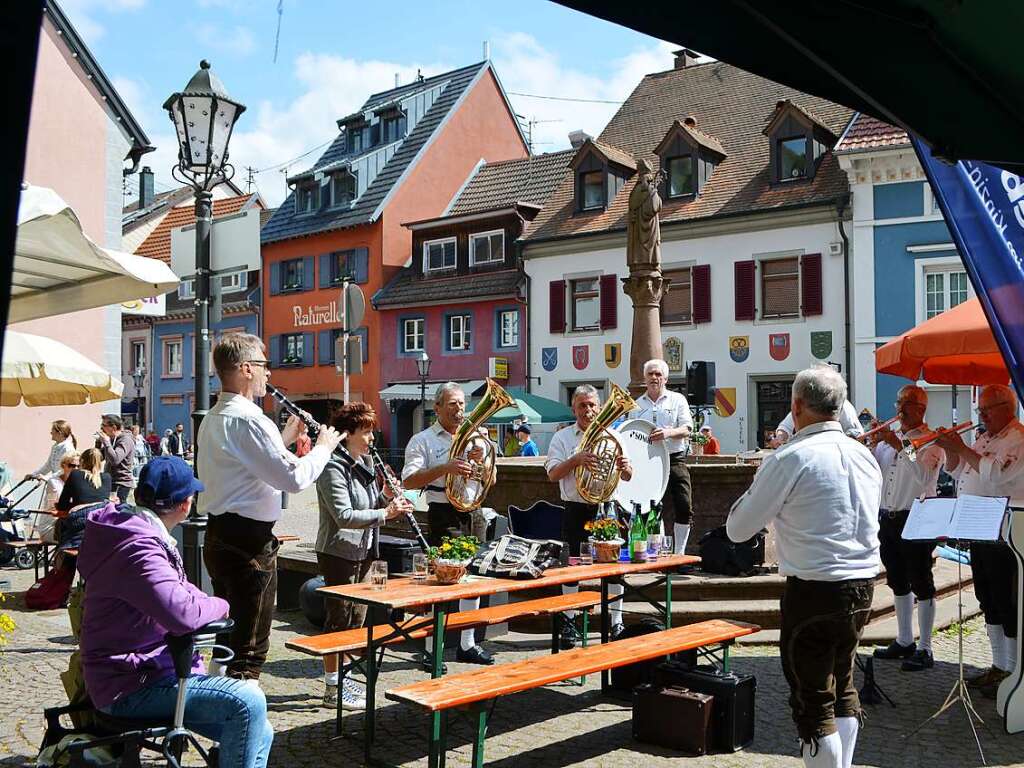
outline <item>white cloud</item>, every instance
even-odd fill
[[[238,26],[225,30],[214,24],[206,23],[194,27],[193,31],[196,39],[199,44],[215,51],[224,51],[237,56],[246,56],[255,49],[255,39],[252,33],[247,27]]]
[[[145,4],[147,0],[62,0],[61,7],[72,23],[77,31],[87,43],[94,43],[104,36],[106,30],[102,23],[96,18],[96,14],[107,13],[114,13],[140,10]]]

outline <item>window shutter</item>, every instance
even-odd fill
[[[331,260],[333,254],[329,253],[319,254],[319,288],[325,288],[330,287],[331,281]]]
[[[369,357],[368,328],[364,326],[355,330],[352,335],[361,337],[361,349],[362,359],[364,364],[368,362]]]
[[[801,260],[802,286],[802,307],[804,316],[821,315],[823,311],[822,282],[822,254],[805,254]]]
[[[270,295],[276,295],[280,293],[281,289],[281,266],[280,262],[272,262],[270,265],[270,278],[269,291]]]
[[[755,320],[755,264],[753,260],[734,263],[735,321]]]
[[[272,335],[269,341],[270,363],[272,367],[279,367],[281,362],[282,355],[281,348],[281,335]]]
[[[566,285],[566,281],[562,280],[556,280],[549,283],[549,332],[561,334],[565,332],[566,316],[565,297]]]
[[[617,275],[602,275],[600,279],[600,326],[602,330],[617,327]]]
[[[302,333],[303,339],[303,356],[302,365],[305,367],[312,366],[314,359],[314,345],[315,333],[312,332]],[[313,257],[307,257],[311,259]]]
[[[712,321],[711,306],[710,265],[695,265],[691,270],[693,323],[707,323]]]
[[[314,256],[307,256],[303,258],[303,290],[308,291],[314,288]]]
[[[362,284],[368,282],[368,248],[357,248],[352,256],[354,260],[354,264],[350,264],[349,268],[354,280],[358,284]]]
[[[330,365],[333,361],[333,355],[332,330],[323,330],[318,332],[318,365]]]

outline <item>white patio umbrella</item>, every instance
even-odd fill
[[[12,323],[165,294],[177,288],[180,280],[167,265],[160,261],[104,248],[93,242],[83,231],[77,215],[59,195],[51,189],[27,185],[21,192],[18,215],[18,229],[11,280],[11,301],[8,321]]]
[[[124,385],[100,366],[64,344],[46,337],[7,330],[4,339],[2,364],[0,362],[0,406],[13,407],[23,402],[29,406],[74,405],[120,399]]]

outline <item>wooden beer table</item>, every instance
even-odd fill
[[[432,624],[432,679],[443,676],[444,637],[447,615],[457,610],[458,600],[601,579],[601,643],[609,642],[609,583],[623,583],[625,593],[615,599],[622,600],[628,594],[634,594],[663,613],[666,628],[671,628],[672,572],[683,566],[700,563],[699,556],[673,555],[643,563],[619,562],[550,568],[540,578],[518,580],[471,576],[466,581],[452,585],[442,585],[431,579],[420,581],[405,577],[389,577],[386,588],[376,589],[369,583],[323,587],[318,590],[327,598],[348,600],[368,606],[367,639],[364,661],[366,668],[366,706],[364,724],[364,745],[366,762],[372,762],[372,746],[375,736],[376,683],[379,673],[377,652],[390,641]],[[626,577],[634,574],[661,573],[661,578],[647,588],[665,587],[664,602],[659,604],[628,584]],[[424,612],[432,607],[434,613],[419,622],[406,622],[400,626],[392,619],[393,609],[414,609]],[[392,631],[384,635],[373,631],[374,622],[368,619],[374,612],[383,614]],[[432,716],[432,733],[439,737],[442,724],[441,713]],[[609,674],[605,669],[602,673],[602,690],[608,690]],[[432,768],[437,765],[439,755],[431,753],[429,763]]]

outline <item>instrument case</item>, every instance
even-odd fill
[[[756,679],[752,676],[724,673],[713,667],[704,666],[692,668],[678,662],[670,661],[659,665],[654,671],[654,685],[683,687],[693,691],[711,695],[714,699],[712,719],[714,736],[714,749],[725,752],[735,752],[749,745],[754,739]]]
[[[633,691],[632,728],[633,738],[640,742],[653,744],[696,756],[707,754],[712,748],[712,726],[713,696],[673,686],[667,687],[645,684],[636,687]]]

